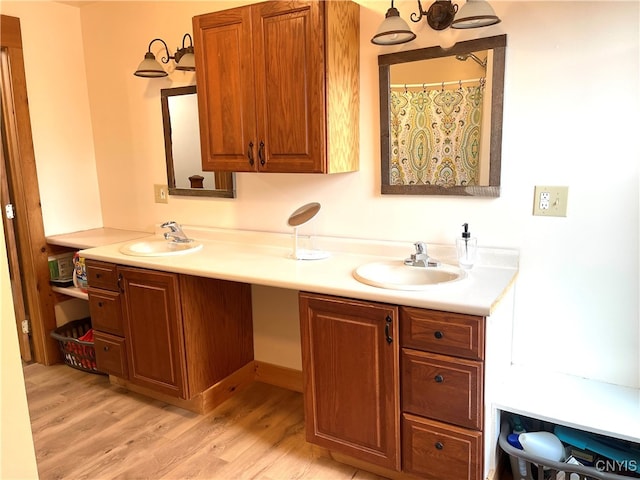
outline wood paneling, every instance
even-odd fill
[[[360,101],[359,78],[360,63],[359,59],[360,37],[359,5],[353,2],[341,1],[324,2],[326,10],[325,20],[326,24],[326,65],[327,117],[327,149],[329,173],[357,171],[359,167],[359,113]]]

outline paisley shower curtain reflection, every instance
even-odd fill
[[[445,187],[478,185],[479,179],[480,129],[482,117],[482,105],[483,85],[477,85],[448,89],[392,90],[390,95],[391,105],[391,148],[390,185],[436,185]]]

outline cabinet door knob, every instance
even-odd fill
[[[444,446],[441,442],[436,442],[435,444],[435,448],[439,450],[443,450]]]
[[[434,379],[437,383],[442,383],[444,381],[444,377],[441,375],[439,374],[435,376]]]
[[[101,307],[99,308],[103,307],[103,302],[101,301],[99,301],[97,305],[99,306],[97,307]]]
[[[106,353],[107,352],[109,351],[109,346],[104,346],[103,349]]]
[[[438,330],[434,332],[434,337],[437,339],[442,339],[444,335],[443,332],[442,332]]]

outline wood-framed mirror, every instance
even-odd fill
[[[203,172],[201,162],[196,85],[180,87],[161,89],[161,103],[163,123],[168,189],[170,195],[235,198],[234,174],[229,172]]]
[[[381,167],[381,192],[385,194],[446,195],[498,197],[500,192],[502,129],[506,34],[461,42],[446,50],[438,46],[382,55],[378,56],[380,99]]]

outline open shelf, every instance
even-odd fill
[[[52,291],[71,297],[83,299],[88,301],[88,293],[84,292],[79,288],[73,286],[69,287],[52,286]]]

